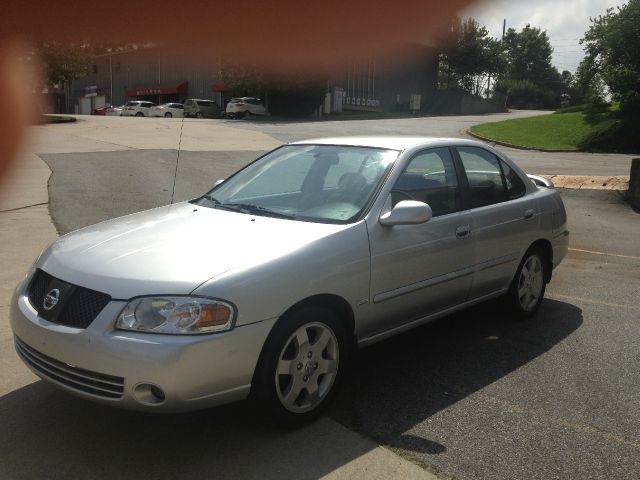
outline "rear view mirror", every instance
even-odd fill
[[[379,220],[381,224],[387,226],[420,224],[429,221],[432,217],[432,212],[431,207],[427,204],[422,202],[410,200],[405,200],[398,203],[388,212],[381,215]]]

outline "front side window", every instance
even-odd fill
[[[275,150],[242,170],[215,188],[196,202],[201,205],[252,214],[328,223],[349,223],[356,220],[364,211],[386,173],[398,155],[398,151],[373,148],[324,145],[288,145]]]
[[[417,154],[410,162],[396,182],[392,191],[392,201],[394,205],[403,200],[416,200],[429,204],[435,217],[460,210],[461,204],[457,178],[453,159],[447,147],[430,149]]]

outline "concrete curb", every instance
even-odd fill
[[[629,176],[582,176],[560,175],[539,175],[552,181],[555,187],[561,189],[590,190],[605,190],[626,192],[629,187]]]

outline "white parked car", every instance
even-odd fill
[[[240,97],[238,98],[232,98],[226,106],[226,116],[233,118],[243,118],[249,115],[267,115],[267,111],[264,105],[260,103],[260,99],[252,97]]]
[[[149,116],[150,108],[156,106],[156,104],[152,102],[146,101],[139,101],[128,101],[125,105],[122,111],[122,116],[136,116],[138,117]]]
[[[107,116],[121,116],[124,108],[125,108],[125,104],[120,106],[114,107],[112,106],[106,109],[105,114]]]
[[[151,107],[149,111],[149,117],[159,117],[172,118],[170,117],[183,118],[184,105],[180,103],[167,103],[157,106]]]

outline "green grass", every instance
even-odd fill
[[[548,150],[559,150],[578,151],[580,143],[593,128],[592,119],[583,111],[576,112],[553,114],[478,125],[471,128],[471,132],[494,141],[507,143],[523,147]]]

